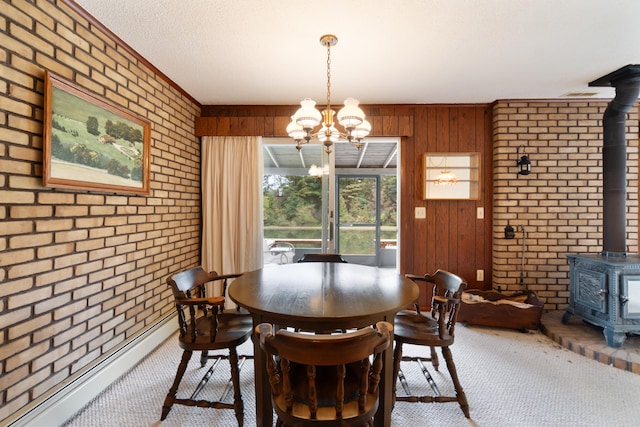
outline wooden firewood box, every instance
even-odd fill
[[[465,324],[524,330],[538,330],[543,308],[543,304],[538,298],[534,291],[529,291],[507,295],[492,290],[488,291],[471,289],[464,292],[458,316],[457,321]]]

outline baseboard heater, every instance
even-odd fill
[[[135,366],[154,349],[177,331],[178,325],[174,314],[166,317],[90,365],[72,376],[46,394],[30,403],[0,422],[0,424],[13,427],[55,425],[61,425],[75,414],[127,371]]]

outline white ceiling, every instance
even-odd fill
[[[590,88],[587,83],[626,65],[640,63],[640,0],[253,0],[74,0],[203,105],[292,105],[309,96],[322,105],[326,103],[326,49],[319,44],[319,37],[330,32],[340,40],[331,51],[332,104],[337,104],[352,96],[365,104],[487,103],[500,99],[538,99],[559,98],[575,92],[595,92],[594,98],[611,98],[614,93],[612,88]]]

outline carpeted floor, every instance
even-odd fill
[[[606,426],[633,427],[640,425],[640,375],[614,368],[567,350],[539,332],[524,332],[459,325],[452,352],[470,405],[471,419],[466,419],[456,403],[397,403],[392,415],[392,427],[436,426],[518,427],[557,426],[602,427]],[[173,336],[80,412],[66,423],[65,427],[146,426],[236,426],[233,411],[174,406],[164,422],[159,421],[162,403],[172,381],[181,353]],[[247,361],[241,373],[241,386],[245,403],[245,426],[255,426],[255,404],[253,384],[253,361]],[[404,366],[404,370],[413,388],[428,388],[415,366]],[[443,394],[449,391],[450,381],[444,363],[439,373],[430,369]],[[188,371],[190,384],[196,384],[202,371],[194,357]],[[405,354],[426,353],[424,349],[406,345]],[[246,343],[240,350],[251,352],[251,343]],[[227,374],[229,369],[225,364],[218,373]]]

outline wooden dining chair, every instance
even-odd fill
[[[308,262],[327,262],[344,263],[348,263],[341,254],[331,253],[306,253],[297,261],[301,263]]]
[[[351,332],[327,335],[317,335],[294,332],[282,329],[275,332],[271,324],[260,324],[255,329],[261,348],[266,354],[266,369],[270,378],[272,402],[278,418],[275,426],[373,426],[373,419],[379,404],[379,383],[381,376],[383,351],[391,344],[392,325],[386,322],[378,322],[375,328],[371,326]]]
[[[438,270],[433,274],[427,274],[423,276],[406,275],[415,282],[424,282],[433,289],[430,312],[421,312],[417,302],[413,310],[404,310],[397,313],[394,322],[394,338],[395,342],[393,379],[394,389],[394,396],[396,401],[418,402],[458,402],[465,416],[469,418],[469,407],[466,396],[460,383],[450,347],[454,343],[455,327],[462,294],[467,285],[464,279],[452,273],[442,270]],[[436,355],[435,348],[440,348],[445,359],[448,371],[454,386],[456,396],[442,396],[437,385],[424,363],[432,360]],[[415,395],[411,393],[407,380],[401,369],[401,362],[416,362],[432,390],[434,395]],[[410,344],[429,347],[432,357],[413,356],[403,355],[403,344]],[[397,392],[397,385],[398,377],[406,394],[400,396]]]
[[[184,351],[173,383],[165,399],[162,410],[161,420],[167,418],[173,404],[223,409],[234,409],[239,426],[243,426],[244,409],[239,380],[239,362],[237,347],[251,336],[253,328],[252,317],[236,310],[224,310],[225,296],[207,297],[206,284],[222,280],[224,292],[228,280],[239,275],[219,275],[215,272],[207,272],[201,267],[195,267],[170,276],[166,279],[173,292],[179,325],[178,344]],[[216,360],[205,374],[193,393],[187,398],[177,398],[178,388],[194,351],[201,351],[201,368],[211,359]],[[198,395],[214,372],[220,360],[228,360],[231,370],[231,378],[221,398],[215,401],[197,400]],[[224,402],[230,387],[233,387],[233,403]],[[228,356],[220,353],[209,354],[210,350],[228,350]],[[243,362],[253,356],[242,356]]]

